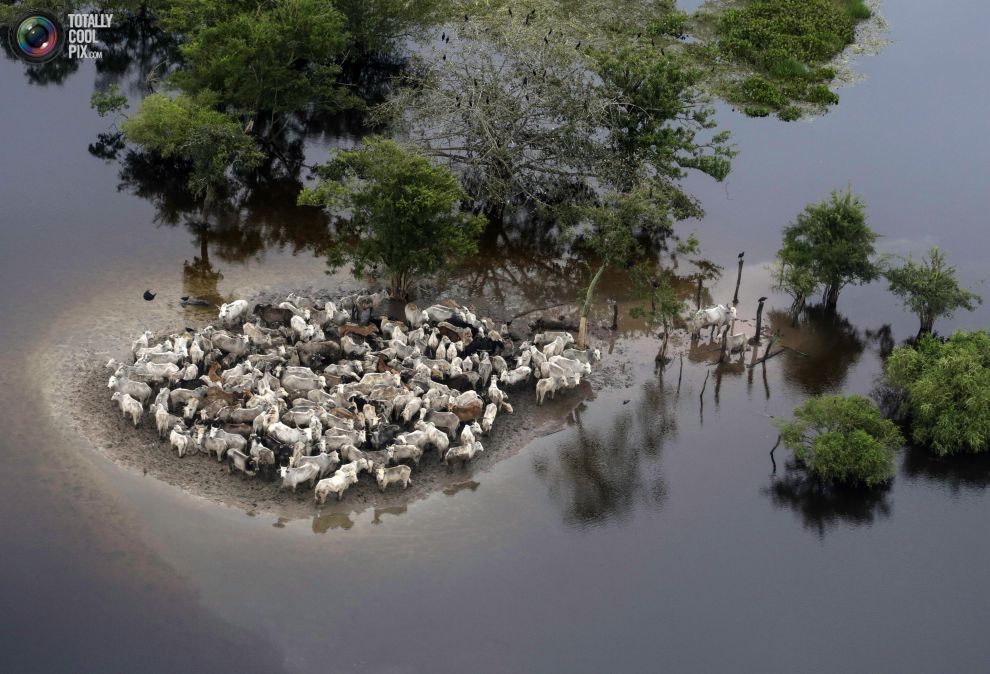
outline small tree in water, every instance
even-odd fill
[[[328,264],[332,271],[350,262],[356,276],[362,276],[369,267],[382,265],[388,273],[392,298],[405,298],[417,278],[437,271],[454,259],[477,251],[477,237],[484,227],[484,217],[465,212],[460,208],[467,198],[457,178],[445,167],[433,165],[424,155],[390,140],[372,137],[359,149],[340,152],[331,162],[316,169],[321,181],[315,188],[302,190],[299,204],[328,207],[338,217],[336,224],[337,238],[327,247]]]
[[[865,204],[848,190],[844,193],[833,191],[828,200],[808,205],[792,224],[784,228],[783,245],[776,255],[780,273],[777,279],[777,285],[793,295],[797,303],[803,304],[809,290],[822,286],[824,306],[834,312],[841,289],[849,284],[862,284],[877,279],[879,272],[875,259],[874,243],[879,236],[866,223]]]
[[[869,400],[861,396],[824,396],[811,399],[794,411],[794,420],[778,420],[775,424],[781,432],[782,441],[811,472],[826,483],[863,484],[869,487],[876,487],[890,480],[894,473],[893,461],[895,450],[904,443],[896,424],[883,418],[878,408]]]
[[[941,317],[949,318],[960,308],[972,311],[983,301],[978,295],[965,288],[961,287],[956,276],[956,269],[947,263],[945,254],[933,247],[926,258],[922,258],[920,262],[908,257],[903,266],[890,269],[885,272],[891,292],[903,299],[905,307],[916,314],[920,321],[919,337],[932,332],[935,321]]]

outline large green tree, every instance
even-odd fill
[[[921,338],[916,345],[895,348],[886,362],[887,381],[904,395],[904,408],[914,442],[931,448],[939,456],[961,453],[976,453],[990,450],[990,334],[984,331],[970,332],[959,331],[944,343],[927,335]]]
[[[199,0],[171,0],[164,14],[164,24],[186,36],[181,48],[183,63],[172,76],[171,83],[187,93],[214,92],[218,105],[251,121],[265,113],[269,121],[314,107],[332,112],[356,104],[357,100],[337,82],[341,61],[349,43],[345,17],[330,3],[323,0],[266,0],[259,2],[224,0],[216,3]]]
[[[328,207],[336,217],[336,238],[328,247],[328,264],[334,269],[351,262],[355,275],[361,275],[371,267],[382,265],[390,278],[390,294],[396,298],[408,296],[414,280],[436,272],[456,258],[477,251],[477,238],[484,226],[484,218],[464,211],[462,207],[467,198],[456,177],[446,167],[433,164],[420,152],[387,139],[370,138],[359,149],[339,152],[332,161],[316,170],[321,179],[318,185],[301,193],[299,204]]]
[[[588,47],[582,33],[564,32],[557,18],[519,8],[511,15],[472,17],[444,27],[438,41],[420,54],[395,97],[377,110],[379,119],[391,122],[427,153],[442,160],[462,175],[467,191],[495,219],[523,204],[552,208],[578,201],[593,201],[596,194],[628,192],[649,181],[654,189],[654,200],[665,200],[668,211],[678,218],[700,216],[700,205],[682,189],[681,180],[689,170],[696,170],[720,180],[728,173],[731,151],[726,134],[715,133],[712,114],[697,86],[699,76],[672,54],[664,55],[662,47],[626,34],[628,46],[614,53],[605,45]]]
[[[936,320],[941,317],[950,318],[957,309],[972,311],[982,302],[980,296],[961,286],[958,282],[956,268],[948,264],[945,254],[934,246],[927,256],[918,261],[909,256],[902,266],[891,268],[885,271],[885,275],[890,285],[890,291],[903,299],[905,307],[917,315],[920,321],[919,336],[931,333]]]
[[[812,281],[822,287],[824,306],[831,311],[835,310],[840,292],[847,284],[863,284],[876,279],[881,272],[876,262],[875,242],[879,236],[867,225],[865,203],[848,189],[844,192],[833,191],[827,200],[808,205],[793,223],[784,228],[782,246],[776,256],[787,279],[800,281],[803,290],[810,286]]]
[[[825,483],[863,484],[874,487],[889,481],[893,474],[893,453],[904,441],[895,423],[883,418],[878,408],[869,400],[861,396],[823,396],[810,399],[795,410],[793,420],[778,420],[776,424],[780,431],[783,444],[793,451],[795,458]]]
[[[263,157],[253,138],[245,133],[237,121],[215,109],[209,96],[193,97],[184,94],[171,98],[161,94],[154,94],[144,99],[138,112],[125,120],[121,127],[126,139],[163,159],[174,161],[189,172],[188,186],[193,193],[199,195],[214,194],[228,187],[235,174],[247,172],[259,165]]]

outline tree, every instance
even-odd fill
[[[628,192],[613,193],[596,205],[572,207],[566,211],[564,222],[568,235],[574,235],[575,228],[580,224],[588,225],[591,229],[579,237],[581,245],[591,254],[596,270],[584,291],[581,303],[578,348],[584,348],[587,320],[593,301],[596,288],[605,270],[611,267],[626,269],[634,273],[647,252],[642,239],[652,240],[659,239],[665,244],[668,238],[673,236],[672,224],[668,209],[663,201],[658,202],[648,188],[639,188]],[[634,282],[637,276],[633,273]]]
[[[890,480],[894,475],[893,459],[895,450],[904,443],[896,424],[883,418],[878,408],[865,397],[855,396],[827,396],[812,398],[794,411],[794,420],[776,420],[783,444],[794,452],[794,457],[825,483],[864,484],[869,487],[876,487]]]
[[[956,269],[948,264],[945,255],[937,247],[933,247],[927,257],[918,262],[909,256],[903,266],[889,269],[885,273],[891,292],[903,299],[905,307],[916,314],[920,321],[919,336],[931,333],[936,320],[941,317],[950,318],[956,310],[961,308],[971,312],[983,301],[978,295],[960,286],[956,274]]]
[[[780,257],[769,267],[773,291],[784,292],[793,298],[790,313],[795,320],[798,315],[804,307],[808,298],[817,292],[819,284],[810,269],[802,267],[800,268],[791,263],[785,262]]]
[[[415,278],[436,272],[453,259],[476,251],[478,237],[484,225],[484,218],[460,210],[467,197],[456,178],[446,167],[434,165],[420,152],[383,138],[371,138],[356,150],[341,151],[331,162],[316,169],[321,181],[315,188],[302,190],[299,204],[328,207],[336,216],[337,238],[328,248],[328,264],[333,270],[350,261],[356,276],[362,275],[369,267],[383,265],[389,276],[391,297],[407,297]]]
[[[127,140],[164,159],[176,161],[181,168],[189,171],[188,187],[198,196],[223,190],[229,185],[232,173],[243,173],[256,167],[263,158],[252,137],[244,133],[238,122],[213,108],[211,99],[207,96],[193,98],[184,94],[171,98],[157,93],[144,98],[139,112],[124,121],[121,128]]]
[[[171,83],[186,93],[214,92],[217,104],[226,110],[252,119],[267,112],[270,122],[281,116],[311,108],[334,112],[357,104],[357,99],[336,83],[341,70],[339,63],[349,43],[344,16],[329,3],[319,0],[268,0],[259,4],[230,0],[217,3],[204,3],[199,0],[173,0],[164,16],[165,25],[184,34],[187,40],[180,46],[184,64],[171,76]]]
[[[958,331],[944,343],[928,335],[923,336],[915,346],[896,347],[887,360],[885,370],[887,382],[904,397],[901,413],[906,415],[914,441],[931,449],[940,456],[962,453],[976,453],[990,450],[990,334],[984,331],[970,332]]]
[[[824,304],[827,310],[834,312],[840,291],[847,285],[868,283],[878,277],[879,269],[874,260],[875,252],[874,244],[878,236],[866,223],[865,204],[848,190],[844,193],[833,191],[828,200],[808,205],[792,224],[784,228],[782,246],[776,257],[789,284],[797,283],[803,290],[813,282],[822,286]]]
[[[712,112],[697,88],[698,76],[672,55],[664,55],[659,47],[642,40],[613,54],[606,46],[588,47],[581,33],[563,32],[554,16],[522,10],[512,15],[500,14],[497,21],[480,15],[447,27],[440,46],[422,52],[394,98],[376,110],[377,119],[394,124],[428,154],[444,161],[463,176],[465,188],[493,219],[501,219],[505,210],[525,204],[554,207],[579,201],[589,203],[608,192],[627,192],[648,180],[655,185],[655,199],[665,198],[678,219],[700,216],[701,208],[678,184],[688,170],[698,170],[720,180],[728,173],[730,151],[726,134],[713,133]]]
[[[362,55],[385,52],[392,49],[396,41],[402,38],[415,37],[417,31],[425,26],[442,22],[444,15],[452,8],[448,0],[334,0],[332,4],[346,17],[348,31],[357,54]]]

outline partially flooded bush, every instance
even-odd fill
[[[824,108],[837,102],[839,97],[827,87],[835,76],[835,70],[824,65],[855,40],[855,30],[858,23],[871,17],[871,11],[861,0],[751,0],[745,4],[722,9],[715,24],[717,50],[721,60],[732,62],[752,71],[752,76],[728,84],[728,98],[743,106],[744,111],[768,107],[779,112],[783,107],[791,107],[781,118],[787,120],[796,119],[800,110],[794,103],[806,103]]]
[[[891,354],[886,364],[886,378],[890,385],[904,394],[905,402],[901,410],[905,415],[914,442],[928,447],[940,456],[962,453],[981,453],[990,449],[990,334],[984,331],[970,332],[960,331],[944,342],[929,336],[924,337],[914,346],[897,347]]]
[[[793,421],[780,420],[776,422],[784,445],[791,449],[795,458],[823,482],[848,485],[863,484],[869,487],[876,487],[889,481],[894,475],[894,452],[903,442],[903,437],[894,423],[882,417],[879,409],[867,397],[855,396],[824,396],[810,399],[803,405],[795,409]]]

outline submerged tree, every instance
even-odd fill
[[[336,81],[341,71],[339,63],[349,43],[344,16],[329,3],[318,0],[279,0],[247,5],[231,0],[215,3],[204,3],[197,0],[172,0],[164,13],[164,25],[186,36],[180,48],[184,64],[171,76],[171,83],[190,95],[212,91],[216,105],[225,111],[244,116],[249,129],[263,113],[269,121],[314,107],[332,112],[352,106],[358,101]]]
[[[822,481],[828,483],[864,484],[870,488],[880,485],[892,479],[894,452],[904,441],[895,424],[883,418],[878,408],[869,400],[861,396],[824,396],[811,399],[794,411],[794,419],[776,421],[783,443],[794,452],[794,456]]]
[[[931,333],[936,320],[941,317],[950,318],[957,309],[972,311],[982,302],[980,296],[961,286],[956,276],[956,269],[947,262],[945,254],[934,246],[926,257],[917,262],[910,255],[902,266],[885,270],[891,292],[903,299],[905,307],[917,315],[920,321],[919,336]]]
[[[415,279],[436,272],[453,259],[476,251],[477,239],[484,225],[484,218],[462,210],[466,197],[456,177],[445,167],[432,164],[427,157],[392,140],[371,138],[358,149],[339,152],[331,162],[316,169],[321,181],[316,187],[303,190],[299,198],[299,204],[327,207],[336,215],[337,238],[328,247],[328,263],[332,270],[350,262],[357,277],[378,264],[384,267],[390,279],[390,295],[395,298],[407,297]]]
[[[548,206],[578,202],[591,203],[604,192],[627,192],[648,178],[656,186],[656,198],[665,197],[671,211],[686,217],[700,215],[700,206],[681,189],[679,182],[687,170],[698,170],[721,180],[727,173],[731,153],[725,134],[709,133],[714,126],[710,109],[697,88],[698,76],[680,61],[643,40],[617,52],[584,46],[580,37],[565,35],[551,18],[522,12],[494,20],[470,17],[440,33],[440,45],[420,56],[395,97],[377,111],[379,119],[395,124],[429,155],[440,158],[462,175],[466,189],[492,218],[500,220],[506,209],[525,203]]]
[[[176,162],[179,168],[189,171],[188,186],[194,194],[202,196],[213,194],[228,187],[232,177],[251,170],[261,162],[263,157],[253,138],[245,133],[237,121],[215,109],[209,96],[193,97],[182,94],[172,98],[158,93],[144,99],[139,112],[123,121],[121,128],[126,139],[163,159]]]
[[[978,453],[990,450],[990,334],[984,331],[970,332],[959,331],[944,343],[930,336],[923,336],[916,345],[895,348],[887,360],[885,370],[888,383],[903,396],[903,413],[909,423],[913,440],[932,449],[939,456],[961,453]]]
[[[833,191],[829,199],[808,205],[792,224],[784,228],[782,246],[777,255],[777,263],[782,274],[777,280],[782,281],[781,287],[803,302],[807,289],[821,286],[826,310],[835,311],[840,291],[848,284],[863,284],[876,279],[880,272],[875,260],[875,242],[879,235],[867,225],[864,202],[848,190],[844,193]]]

